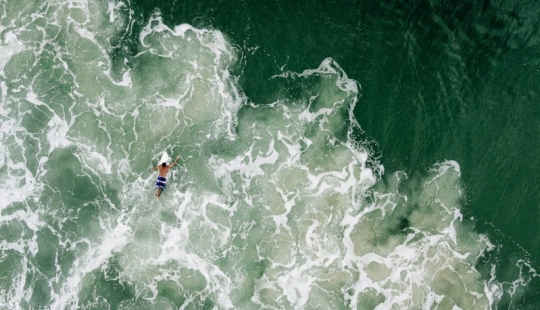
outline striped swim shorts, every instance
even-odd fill
[[[166,178],[161,176],[158,176],[156,184],[156,188],[165,189],[166,185]]]

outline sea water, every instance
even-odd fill
[[[273,99],[261,103],[247,96],[239,84],[249,53],[258,47],[243,48],[218,29],[198,27],[183,23],[169,27],[158,9],[142,22],[129,1],[37,1],[31,2],[5,1],[1,2],[0,45],[0,307],[6,309],[484,309],[513,307],[531,290],[538,275],[529,259],[518,252],[509,265],[500,265],[500,244],[474,229],[474,224],[463,217],[465,191],[459,162],[443,158],[414,176],[402,171],[386,172],[375,142],[367,136],[353,113],[362,93],[362,82],[351,79],[330,54],[315,67],[292,72],[283,66],[278,74],[269,77]],[[163,151],[182,157],[171,171],[160,203],[154,200],[155,167]],[[121,45],[125,37],[134,37],[134,46]]]

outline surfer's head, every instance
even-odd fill
[[[162,165],[162,167],[166,167],[167,166],[166,162],[163,162]]]

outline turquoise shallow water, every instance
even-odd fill
[[[494,2],[464,2],[456,6],[437,2],[396,2],[325,1],[317,3],[277,1],[263,2],[102,1],[32,2],[0,1],[0,307],[8,309],[435,309],[538,309],[540,280],[537,274],[540,246],[534,229],[538,226],[539,121],[538,92],[539,37],[538,4]],[[155,175],[149,168],[157,164],[163,150],[183,158],[171,172],[161,204],[153,199]]]

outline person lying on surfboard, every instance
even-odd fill
[[[156,166],[151,169],[154,170],[158,170],[158,175],[156,185],[156,200],[159,201],[159,198],[163,190],[165,189],[166,185],[166,178],[167,174],[171,168],[177,164],[177,161],[179,157],[180,159],[180,155],[178,155],[172,164],[168,165],[165,161],[161,163],[161,165]]]

